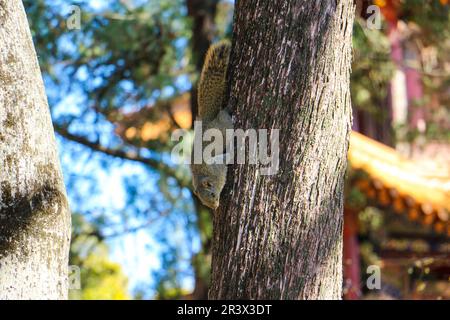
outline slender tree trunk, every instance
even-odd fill
[[[26,16],[20,0],[0,0],[0,299],[66,299],[68,292],[68,281],[67,277],[70,234],[70,217],[62,175],[57,154],[57,150],[45,92]]]
[[[232,299],[340,299],[342,283],[342,250],[343,192],[349,134],[351,127],[351,105],[349,89],[353,16],[353,0],[315,1],[298,0],[276,1],[267,0],[251,1],[237,0],[235,9],[234,34],[230,74],[230,99],[228,105],[233,112],[236,128],[253,128],[280,129],[280,168],[276,175],[262,177],[260,169],[263,165],[233,165],[229,171],[228,183],[222,194],[221,205],[214,219],[212,274],[212,284],[209,295],[213,299],[225,298]]]

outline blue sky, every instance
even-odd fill
[[[101,155],[92,155],[90,151],[83,147],[76,147],[77,159],[73,157],[75,143],[69,142],[58,136],[59,151],[65,178],[70,205],[72,211],[85,213],[92,218],[91,213],[95,217],[98,211],[107,215],[108,221],[113,223],[116,228],[106,228],[102,231],[107,235],[127,228],[120,216],[120,212],[127,209],[125,179],[135,174],[142,174],[146,169],[141,166],[132,163],[107,159],[113,162],[105,168],[98,158],[106,158]],[[131,291],[140,285],[155,286],[154,280],[151,276],[152,272],[161,268],[161,262],[159,256],[164,249],[153,234],[159,230],[158,223],[163,225],[165,218],[161,218],[155,225],[138,231],[111,238],[106,241],[110,248],[110,259],[121,264],[125,273],[129,279],[129,287]],[[189,246],[191,250],[197,250],[199,246],[198,239],[194,239],[193,246],[187,241],[184,226],[180,224],[170,236],[172,244],[181,248]],[[182,282],[183,288],[189,290],[193,289],[193,277],[185,276]],[[142,225],[142,219],[131,219],[126,220],[129,227]],[[93,179],[97,190],[94,196],[88,196],[91,192],[90,180],[86,181],[85,176]],[[157,191],[147,191],[149,197]],[[155,293],[149,289],[148,294]],[[79,162],[78,157],[84,158]],[[75,179],[75,183],[68,180]]]

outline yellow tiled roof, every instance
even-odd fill
[[[391,204],[396,211],[407,210],[410,218],[414,219],[423,214],[422,221],[429,224],[433,223],[438,231],[450,232],[449,220],[450,204],[450,175],[442,170],[430,170],[429,166],[407,159],[391,148],[359,133],[352,131],[348,156],[350,166],[354,169],[358,169],[367,173],[370,178],[370,184],[359,182],[358,186],[369,196],[374,197],[384,205]]]

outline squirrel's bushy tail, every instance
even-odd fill
[[[201,75],[198,87],[198,97],[199,115],[202,120],[211,120],[215,118],[222,107],[226,88],[226,76],[231,48],[231,43],[227,40],[223,40],[215,44],[211,45],[207,52]]]

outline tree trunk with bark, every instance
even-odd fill
[[[229,167],[228,183],[222,194],[221,205],[215,215],[212,266],[212,283],[209,295],[211,299],[340,299],[342,283],[342,250],[343,194],[349,133],[351,128],[351,106],[349,86],[351,59],[351,43],[354,9],[351,0],[327,1],[313,1],[295,0],[279,1],[261,0],[254,2],[236,1],[233,45],[229,78],[231,85],[228,106],[232,111],[236,128],[247,129],[253,128],[280,129],[279,147],[280,160],[278,173],[270,176],[261,175],[262,165],[234,165]]]
[[[27,20],[21,0],[0,0],[0,299],[66,299],[68,294],[68,281],[67,277],[70,234],[70,217],[47,100],[42,79]]]

